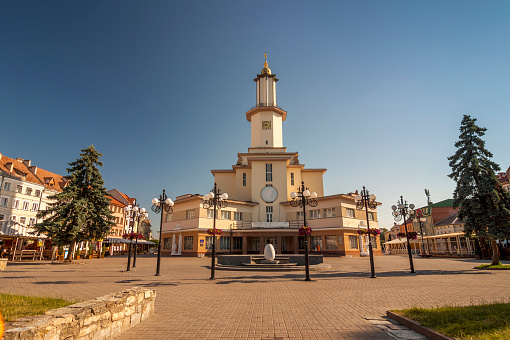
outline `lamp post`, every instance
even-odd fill
[[[138,234],[138,228],[141,222],[148,217],[148,213],[147,213],[145,208],[141,208],[138,213],[136,213],[134,218],[136,221],[136,231]],[[138,237],[135,237],[135,246],[133,259],[133,263],[132,267],[135,268],[136,266],[137,247],[138,243]]]
[[[422,251],[420,255],[422,257],[427,257],[428,255],[428,249],[426,253],[425,252],[425,246],[423,236],[423,224],[426,220],[426,219],[423,215],[423,213],[421,209],[416,209],[414,215],[414,221],[418,222],[419,223],[422,247]]]
[[[166,194],[163,188],[163,193],[157,198],[152,198],[152,204],[151,210],[157,214],[161,212],[160,228],[159,235],[158,251],[157,262],[157,268],[155,276],[160,276],[160,272],[161,250],[162,235],[163,213],[163,209],[168,213],[172,213],[173,211],[172,207],[174,203]]]
[[[212,234],[213,239],[212,250],[211,275],[210,279],[213,280],[215,279],[215,267],[216,245],[216,226],[217,210],[228,206],[228,202],[225,201],[229,198],[227,193],[220,194],[220,189],[218,188],[216,183],[214,183],[213,191],[210,192],[203,197],[204,200],[203,207],[205,209],[213,208],[213,230]]]
[[[414,268],[408,232],[407,225],[407,218],[414,214],[415,205],[411,203],[408,206],[407,201],[403,201],[403,196],[401,196],[400,201],[398,202],[398,206],[394,205],[392,206],[393,214],[395,221],[400,221],[403,217],[404,221],[405,228],[407,243],[407,247],[410,264],[410,273],[415,273]]]
[[[134,206],[130,205],[124,208],[124,214],[129,223],[128,225],[128,229],[132,234],[134,231],[134,219],[137,214],[139,214],[139,207],[135,204]],[[132,238],[130,238],[130,241],[128,247],[128,257],[127,268],[126,272],[131,270],[131,254],[132,242]],[[133,266],[134,268],[134,264],[133,262]]]
[[[361,193],[355,197],[356,207],[357,210],[361,210],[365,209],[366,211],[367,232],[369,243],[368,241],[369,252],[371,271],[371,278],[376,278],[375,274],[373,254],[371,235],[370,227],[369,222],[369,208],[373,210],[377,208],[376,195],[374,194],[369,195],[368,189],[367,191],[364,185]]]
[[[298,206],[303,208],[303,219],[304,227],[306,230],[306,206],[317,207],[318,203],[316,199],[318,195],[314,192],[310,193],[310,191],[304,186],[304,182],[302,180],[301,187],[298,189],[298,193],[292,191],[290,194],[291,199],[290,204],[293,207],[298,207]],[[311,281],[309,273],[309,263],[308,240],[308,236],[306,232],[304,233],[305,247],[305,266],[306,276],[305,281]]]

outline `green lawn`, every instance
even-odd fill
[[[506,303],[496,303],[483,305],[462,307],[443,307],[431,309],[413,308],[393,312],[418,322],[423,326],[430,328],[440,333],[452,338],[466,340],[492,340],[499,339],[503,340],[510,339],[510,304]]]
[[[32,315],[40,315],[49,310],[59,308],[79,302],[77,301],[70,301],[59,298],[40,297],[24,296],[20,295],[0,294],[0,311],[5,322],[11,322],[19,318]]]
[[[486,264],[478,266],[475,268],[482,269],[503,269],[510,270],[510,265],[505,265],[500,263],[497,265]]]

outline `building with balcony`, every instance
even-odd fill
[[[356,210],[355,193],[340,194],[324,196],[323,178],[326,168],[308,168],[300,162],[298,152],[293,151],[289,152],[283,145],[283,125],[288,113],[276,104],[276,84],[278,80],[268,67],[267,60],[261,72],[254,80],[256,84],[256,105],[246,113],[246,120],[251,124],[251,145],[246,152],[237,153],[237,162],[229,169],[211,170],[218,187],[222,193],[228,193],[228,206],[217,211],[216,228],[221,229],[223,234],[217,243],[217,253],[259,254],[263,252],[264,245],[269,242],[273,244],[277,253],[297,253],[304,252],[304,238],[298,235],[298,228],[303,225],[303,213],[302,208],[290,206],[291,192],[297,192],[302,183],[312,192],[317,192],[318,207],[307,207],[306,212],[307,225],[312,228],[310,243],[311,251],[324,254],[359,256],[365,243],[356,232],[365,220],[365,211]],[[187,194],[176,198],[172,213],[163,212],[162,240],[163,254],[174,254],[194,256],[205,254],[211,251],[212,237],[207,235],[207,230],[213,227],[214,210],[204,208],[204,196],[199,194]],[[370,228],[378,228],[377,210],[369,210]],[[381,254],[378,237],[373,241],[375,254]]]

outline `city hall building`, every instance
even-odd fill
[[[309,245],[312,252],[327,255],[345,255],[358,256],[367,254],[367,236],[358,236],[358,228],[366,228],[366,212],[357,210],[354,200],[356,193],[340,194],[324,196],[323,179],[325,168],[307,168],[300,161],[297,152],[288,152],[283,145],[282,127],[287,117],[287,112],[278,106],[276,100],[276,75],[269,69],[266,61],[264,67],[254,80],[256,84],[256,106],[246,113],[246,119],[251,125],[251,145],[248,150],[237,154],[237,162],[229,169],[211,171],[219,189],[228,195],[228,206],[217,210],[216,228],[223,230],[216,243],[218,254],[258,254],[263,252],[265,243],[272,242],[277,254],[304,253],[304,237],[298,236],[298,228],[303,225],[303,208],[290,206],[291,192],[298,192],[302,182],[312,192],[316,192],[318,205],[314,208],[306,207],[306,222],[312,229]],[[213,210],[204,208],[204,195],[188,194],[176,198],[172,213],[163,212],[163,255],[202,256],[211,253],[212,239],[206,231],[213,227]],[[376,209],[369,211],[370,228],[378,228]],[[373,237],[374,253],[381,254],[379,236]]]

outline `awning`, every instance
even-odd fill
[[[33,228],[25,226],[15,221],[9,220],[0,221],[0,237],[22,237],[29,238],[46,239],[48,235],[37,233]]]

